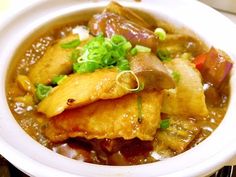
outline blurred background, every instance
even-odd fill
[[[227,17],[236,24],[236,0],[199,0],[202,2],[216,9],[225,16]],[[41,1],[39,0],[0,0],[0,22],[6,19],[6,16],[10,15],[20,9],[30,5],[31,3],[37,1]],[[18,170],[13,166],[6,160],[0,155],[0,177],[26,177],[28,176],[24,174]],[[236,177],[236,167],[230,166],[228,166],[223,168],[211,176],[212,177]]]

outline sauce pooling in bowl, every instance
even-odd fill
[[[131,165],[149,163],[171,157],[183,152],[195,146],[205,139],[217,128],[226,113],[229,96],[229,74],[232,64],[227,54],[213,47],[209,49],[200,40],[193,36],[179,31],[168,24],[163,25],[159,20],[151,25],[146,23],[142,16],[112,1],[101,13],[95,14],[85,22],[68,23],[59,27],[53,27],[31,43],[30,47],[24,50],[22,57],[17,56],[10,70],[6,88],[9,106],[20,126],[33,138],[41,144],[64,156],[74,159],[92,163],[110,165]]]

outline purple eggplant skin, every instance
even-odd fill
[[[133,46],[137,45],[141,45],[152,49],[152,52],[156,53],[157,48],[158,44],[158,38],[154,33],[154,32],[148,29],[126,19],[125,18],[114,13],[107,12],[103,12],[105,13],[95,15],[92,17],[88,24],[91,33],[96,36],[100,34],[104,34],[105,36],[110,38],[111,37],[115,34],[121,35],[125,37],[128,41],[130,41]]]
[[[146,21],[140,16],[132,10],[126,7],[125,7],[114,1],[111,1],[106,7],[104,10],[104,12],[107,12],[114,13],[123,17],[135,23],[148,29],[153,30],[153,24],[151,24]]]
[[[157,56],[152,53],[148,52],[138,52],[136,56],[129,57],[130,65],[131,70],[135,73],[139,80],[142,85],[143,83],[145,91],[146,90],[158,90],[175,88],[175,83],[172,77],[169,73],[166,68],[163,64],[158,58]]]
[[[213,84],[215,88],[219,88],[224,81],[230,73],[231,70],[233,66],[233,62],[231,61],[229,56],[222,51],[218,50],[213,47],[212,47],[208,53],[207,53],[205,62],[204,63],[201,70],[202,75],[205,82],[208,82]]]

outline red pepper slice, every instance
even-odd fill
[[[213,46],[207,53],[197,56],[193,62],[198,70],[200,71],[205,82],[208,82],[213,84],[215,88],[218,88],[230,72],[230,71],[232,68],[233,64],[228,55],[223,52],[219,50],[216,50]]]
[[[202,68],[204,63],[205,63],[207,57],[207,53],[204,53],[200,55],[195,58],[193,62],[198,70],[201,71]]]

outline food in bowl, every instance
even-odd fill
[[[185,30],[181,31],[169,24],[158,19],[152,23],[148,23],[143,15],[122,6],[112,1],[102,12],[93,15],[88,21],[62,25],[61,27],[55,26],[39,37],[24,51],[22,56],[16,56],[8,74],[7,95],[9,106],[14,116],[22,128],[33,138],[43,145],[62,155],[75,159],[91,163],[110,165],[133,165],[153,162],[177,155],[195,146],[208,137],[220,123],[226,113],[229,96],[229,74],[233,64],[228,55],[224,52],[211,46],[207,47],[200,39]]]

